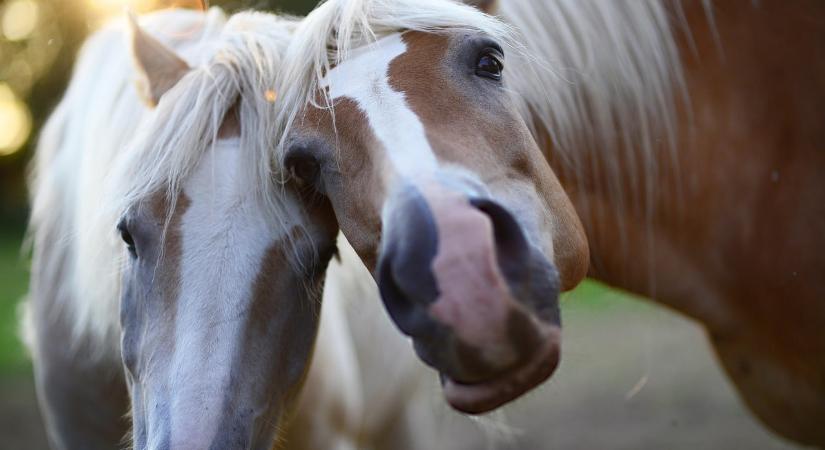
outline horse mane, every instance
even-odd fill
[[[619,242],[611,243],[623,255],[646,253],[649,293],[657,291],[653,262],[658,240],[654,234],[661,208],[670,208],[677,216],[684,213],[683,196],[683,179],[678,162],[677,134],[680,128],[691,128],[692,115],[678,38],[691,50],[693,41],[681,0],[596,1],[558,0],[507,0],[499,2],[501,17],[520,31],[519,38],[536,61],[521,60],[516,62],[518,76],[510,78],[525,117],[538,139],[548,139],[553,144],[549,155],[558,174],[578,184],[566,188],[593,194],[578,196],[577,213],[585,223],[616,223]],[[646,236],[644,248],[631,248],[626,237],[633,227]],[[701,4],[710,29],[715,30],[712,1],[702,0]],[[591,254],[591,265],[598,271],[602,263],[599,254]],[[599,245],[600,235],[590,235],[591,248]],[[674,199],[663,206],[661,198]]]
[[[294,20],[261,13],[245,12],[228,17],[216,7],[204,12],[168,9],[141,17],[141,26],[176,51],[193,69],[166,94],[154,111],[142,105],[133,85],[137,70],[130,58],[127,20],[117,20],[89,38],[82,49],[67,93],[45,126],[37,150],[30,179],[33,207],[28,233],[34,245],[34,266],[40,279],[60,283],[60,298],[53,314],[70,314],[73,320],[73,344],[89,344],[90,358],[117,355],[119,330],[118,297],[124,252],[115,232],[116,223],[128,208],[153,194],[164,191],[174,200],[182,182],[214,142],[227,112],[236,105],[242,125],[240,139],[248,175],[257,181],[260,196],[279,211],[275,218],[287,221],[296,215],[280,201],[273,171],[273,92],[269,92],[279,66],[281,54],[294,28]]]
[[[329,106],[317,104],[317,84],[329,68],[344,59],[353,48],[368,44],[389,33],[408,30],[435,32],[445,29],[464,29],[484,32],[517,50],[507,57],[507,79],[523,109],[523,115],[535,129],[548,132],[564,163],[572,167],[583,159],[577,154],[582,148],[597,149],[613,162],[619,141],[641,153],[638,157],[653,160],[652,155],[663,136],[672,149],[676,126],[674,93],[683,92],[682,65],[673,30],[675,23],[684,22],[679,3],[644,0],[636,2],[583,2],[576,0],[508,0],[498,2],[501,21],[458,2],[438,0],[327,0],[302,21],[287,51],[278,84],[283,92],[285,108],[281,110],[282,131],[286,130],[304,105]]]
[[[384,36],[397,32],[410,31],[438,32],[447,29],[461,29],[471,31],[480,31],[500,40],[504,46],[515,45],[513,30],[506,24],[469,6],[452,1],[436,0],[326,0],[302,20],[284,56],[284,62],[277,84],[283,94],[279,118],[279,134],[283,142],[288,130],[306,105],[331,108],[332,104],[324,90],[319,101],[318,83],[330,68],[346,59],[352,50],[372,43]]]
[[[443,0],[328,0],[302,20],[287,51],[279,81],[284,98],[280,121],[282,138],[304,105],[329,106],[328,98],[318,102],[317,84],[329,68],[346,58],[351,49],[365,45],[389,33],[408,30],[435,32],[445,29],[464,29],[483,32],[503,41],[512,50],[507,57],[506,80],[536,136],[549,135],[563,170],[570,170],[577,174],[595,169],[583,166],[588,151],[593,152],[597,179],[607,182],[619,201],[627,193],[626,184],[640,212],[650,213],[652,198],[650,189],[643,190],[639,178],[643,175],[655,181],[660,168],[655,165],[655,151],[675,151],[676,106],[680,96],[686,101],[681,61],[673,29],[685,25],[679,1],[585,2],[574,0],[508,0],[498,2],[501,21],[465,5]],[[636,169],[640,160],[647,170],[645,174],[627,172]]]
[[[682,65],[674,30],[686,26],[680,3],[676,1],[641,0],[628,2],[560,0],[556,1],[506,0],[499,3],[501,17],[519,30],[519,38],[533,59],[528,61],[516,54],[516,75],[510,78],[512,87],[519,93],[524,115],[537,135],[550,137],[562,170],[572,171],[580,181],[585,170],[598,182],[604,182],[619,202],[628,194],[635,201],[636,213],[651,214],[652,191],[663,168],[656,166],[656,151],[675,152],[676,108],[680,101],[687,102]],[[589,151],[596,166],[583,167]],[[641,162],[646,173],[635,173]],[[649,180],[643,187],[639,181],[642,176]]]
[[[688,102],[676,36],[681,29],[690,44],[691,40],[679,0],[599,1],[559,0],[499,0],[498,19],[453,1],[433,0],[328,0],[305,18],[287,52],[278,85],[285,94],[280,126],[282,141],[301,108],[308,104],[330,108],[329,98],[318,96],[318,82],[330,67],[346,58],[351,49],[371,42],[388,33],[409,30],[436,32],[445,29],[478,30],[502,41],[507,50],[505,81],[536,139],[548,138],[553,145],[550,156],[559,163],[556,169],[583,183],[595,183],[595,189],[605,192],[614,204],[626,203],[642,225],[652,230],[655,191],[672,189],[679,198],[680,180],[676,158],[677,107]],[[577,213],[585,218],[600,206],[584,202]],[[713,23],[709,0],[702,0],[709,19]],[[669,152],[671,164],[658,154]],[[624,227],[626,218],[618,217],[619,227]]]
[[[277,95],[275,80],[281,65],[281,56],[291,38],[297,22],[291,18],[256,12],[243,12],[229,18],[215,42],[210,42],[208,63],[195,67],[166,94],[152,116],[115,167],[112,188],[121,204],[118,209],[121,214],[130,206],[164,188],[171,196],[180,190],[181,183],[197,164],[205,150],[218,139],[218,133],[228,111],[237,105],[241,126],[241,147],[257,154],[245,160],[245,169],[269,204],[283,206],[272,188],[276,178],[273,163],[275,102]]]

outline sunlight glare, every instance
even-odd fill
[[[37,25],[39,17],[39,5],[33,0],[14,0],[6,5],[3,12],[2,19],[2,32],[5,38],[11,41],[17,41],[25,39],[33,33]]]
[[[157,0],[86,0],[90,7],[99,14],[106,15],[120,14],[127,10],[137,13],[142,13],[147,12],[157,7]]]
[[[30,113],[26,104],[19,100],[15,95],[11,88],[5,83],[0,83],[0,156],[5,156],[10,155],[20,150],[27,140],[31,131],[32,126]]]
[[[162,8],[183,8],[202,9],[208,2],[201,0],[86,0],[90,7],[94,11],[100,16],[108,16],[116,14],[120,14],[126,11],[131,11],[139,14]]]

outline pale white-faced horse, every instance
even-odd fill
[[[521,395],[548,377],[558,363],[559,329],[556,294],[577,284],[586,273],[663,302],[703,322],[721,360],[749,407],[772,429],[801,442],[825,444],[820,418],[825,416],[825,277],[825,189],[822,115],[825,110],[825,19],[825,5],[815,1],[706,2],[511,0],[471,2],[514,26],[452,2],[432,0],[329,0],[304,19],[286,55],[279,85],[284,87],[282,160],[300,184],[329,199],[344,233],[379,284],[386,308],[401,331],[412,337],[419,357],[442,373],[445,397],[456,409],[485,412]]]
[[[277,93],[271,87],[294,24],[270,15],[246,12],[228,18],[215,9],[205,12],[166,10],[141,20],[148,31],[122,20],[93,35],[82,49],[69,89],[43,131],[35,158],[31,228],[34,255],[26,324],[41,409],[53,448],[113,449],[128,443],[138,449],[271,448],[294,413],[301,385],[309,379],[317,399],[300,422],[312,428],[314,444],[327,448],[352,448],[352,444],[337,438],[357,408],[357,391],[348,383],[354,380],[345,354],[332,348],[347,338],[333,316],[321,332],[316,366],[328,370],[307,375],[318,325],[321,290],[326,266],[334,251],[337,227],[323,200],[308,201],[283,183],[274,164],[272,127]],[[321,405],[334,413],[317,417]],[[327,441],[316,431],[322,428],[329,433]]]

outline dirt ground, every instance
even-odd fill
[[[0,378],[0,450],[39,450],[48,448],[36,402],[33,383],[31,377],[21,375],[17,376],[5,375]]]
[[[504,411],[478,420],[483,426],[472,424],[444,408],[438,393],[433,391],[434,413],[446,440],[466,449],[674,449],[788,449],[799,448],[770,433],[747,412],[717,365],[700,327],[661,308],[625,300],[615,307],[581,308],[569,303],[564,306],[565,340],[563,363],[555,377],[537,392]],[[0,377],[0,449],[45,450],[46,446],[30,377]]]

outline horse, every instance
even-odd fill
[[[779,434],[802,443],[825,446],[825,433],[817,418],[825,417],[825,269],[825,183],[819,175],[825,167],[825,132],[820,119],[825,111],[825,67],[809,62],[825,60],[825,9],[820,2],[596,2],[586,5],[546,1],[501,0],[486,7],[520,30],[528,50],[577,74],[572,85],[542,75],[514,87],[525,100],[536,135],[543,137],[541,146],[571,197],[587,233],[592,254],[591,276],[662,303],[702,323],[722,365],[748,407],[762,422]],[[564,38],[572,33],[582,37],[578,44]],[[573,110],[574,123],[563,126]],[[558,91],[561,100],[545,94]]]
[[[723,365],[750,409],[774,431],[803,443],[825,444],[818,418],[825,416],[825,309],[823,305],[825,185],[817,175],[825,165],[823,128],[817,119],[825,109],[823,66],[809,64],[823,59],[822,5],[814,2],[762,2],[734,8],[709,2],[573,2],[542,0],[474,1],[475,6],[502,19],[451,2],[398,0],[328,0],[304,19],[287,51],[277,85],[287,89],[280,120],[280,160],[295,182],[329,199],[343,233],[378,283],[386,310],[401,331],[412,338],[417,355],[440,373],[445,397],[454,408],[471,413],[486,412],[515,399],[550,376],[559,360],[558,292],[573,288],[587,273],[610,284],[643,294],[702,322]]]
[[[460,411],[475,413],[487,412],[515,398],[544,381],[555,369],[560,352],[559,292],[573,287],[584,277],[588,263],[587,241],[575,211],[496,72],[501,54],[511,32],[504,24],[467,6],[449,2],[361,2],[327,1],[301,21],[285,54],[277,85],[282,95],[279,124],[281,166],[292,174],[292,182],[328,199],[344,236],[376,279],[388,313],[401,331],[412,338],[419,358],[440,371],[447,402]],[[451,59],[455,66],[442,71],[437,58],[396,58],[413,44]],[[432,86],[442,87],[433,96],[442,102],[425,106],[427,117],[407,106],[407,101],[421,99]],[[479,54],[481,68],[465,67],[470,54]],[[452,79],[462,79],[461,91],[450,91]],[[516,143],[499,153],[497,143]],[[444,29],[443,33],[426,33],[437,26]],[[381,38],[368,46],[374,33]],[[415,30],[401,35],[399,28]],[[468,139],[455,139],[456,131]],[[334,110],[324,106],[334,102]]]
[[[343,336],[334,314],[325,316],[318,343],[327,349],[315,356],[314,366],[336,368],[335,372],[308,369],[319,325],[319,304],[326,266],[335,251],[336,224],[324,201],[306,201],[302,193],[284,185],[276,169],[270,130],[274,115],[272,83],[295,22],[260,13],[240,13],[228,18],[214,8],[208,12],[176,10],[158,12],[136,21],[115,23],[94,34],[83,47],[70,86],[43,131],[35,157],[30,231],[33,248],[32,279],[25,317],[25,329],[34,364],[37,391],[50,442],[54,448],[118,448],[128,440],[134,448],[271,448],[276,439],[282,442],[294,416],[304,382],[325,386],[325,403],[337,416],[322,416],[315,404],[300,421],[329,431],[324,448],[355,448],[339,431],[350,415],[357,415],[358,399],[346,382],[356,375],[335,357],[335,345]]]

